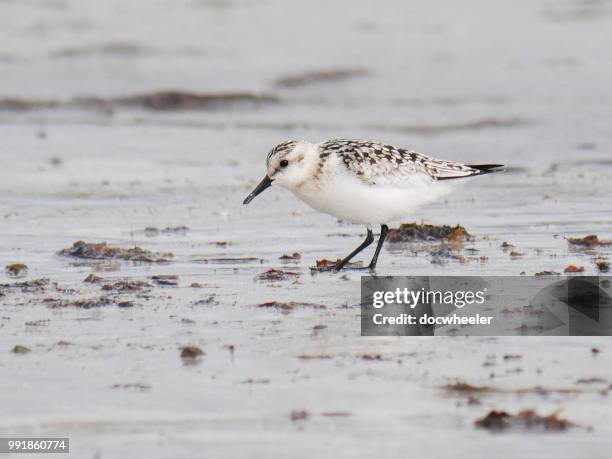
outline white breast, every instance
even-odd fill
[[[330,158],[327,162],[323,172],[310,181],[304,183],[297,189],[292,190],[298,197],[310,206],[315,209],[347,221],[372,225],[386,224],[412,215],[421,206],[438,199],[450,190],[450,186],[446,183],[433,181],[424,174],[416,174],[400,184],[394,185],[369,185],[350,172],[335,158]]]

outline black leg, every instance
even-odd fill
[[[386,224],[382,224],[384,225],[381,225],[381,230],[380,235],[374,255],[370,263],[369,268],[371,270],[375,269],[377,262],[378,257],[383,245],[383,244],[388,232],[388,227]]]
[[[351,259],[367,247],[374,241],[373,231],[368,227],[366,238],[359,247],[358,247],[346,257],[339,262],[333,266],[333,270],[337,271],[342,269]]]

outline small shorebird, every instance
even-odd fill
[[[367,225],[367,235],[363,243],[346,257],[323,270],[340,270],[355,256],[374,241],[372,225],[381,225],[380,235],[374,255],[367,268],[374,269],[388,230],[388,223],[409,215],[419,207],[437,199],[450,190],[449,180],[478,176],[502,170],[503,165],[494,164],[466,165],[456,162],[434,159],[413,151],[378,142],[333,139],[320,143],[311,143],[304,141],[286,141],[275,146],[269,153],[266,160],[267,174],[244,201],[245,205],[274,183],[293,192],[300,199],[313,208],[341,219]]]

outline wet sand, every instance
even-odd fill
[[[609,338],[363,338],[359,336],[359,272],[310,274],[316,259],[344,256],[364,238],[365,229],[316,213],[282,190],[271,189],[244,208],[241,201],[264,173],[264,156],[273,145],[288,138],[315,140],[337,137],[376,138],[449,160],[508,163],[509,172],[475,179],[408,221],[465,226],[475,239],[443,257],[432,254],[437,244],[386,244],[379,261],[378,275],[515,275],[564,270],[570,264],[584,267],[583,275],[598,274],[596,259],[611,257],[612,247],[573,247],[565,238],[593,235],[612,240],[612,155],[609,80],[612,67],[606,59],[612,7],[609,2],[525,2],[521,8],[473,1],[460,8],[446,1],[428,10],[392,3],[382,9],[363,1],[347,12],[340,4],[288,5],[278,2],[218,1],[133,3],[60,2],[5,2],[0,20],[0,261],[0,404],[0,435],[71,436],[73,454],[79,457],[225,457],[229,456],[336,457],[506,457],[605,458],[612,443],[608,392],[612,383]],[[515,430],[493,433],[474,424],[494,409],[516,414],[525,408],[546,415],[557,412],[576,426],[557,432]],[[57,254],[79,240],[129,249],[138,246],[161,256],[151,261],[75,259]],[[3,267],[20,261],[29,267],[25,278],[11,278]],[[275,282],[257,279],[270,268],[297,273]],[[457,382],[496,389],[477,393],[444,388]],[[196,345],[205,354],[181,359],[181,348]],[[11,353],[15,345],[25,345],[31,352]],[[299,260],[278,259],[299,251]],[[14,285],[48,278],[48,283]],[[312,13],[325,7],[330,17]],[[101,279],[84,283],[92,273]]]

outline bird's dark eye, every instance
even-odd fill
[[[287,167],[289,163],[287,159],[286,161],[285,159],[280,161],[280,167],[285,168],[283,167]]]

